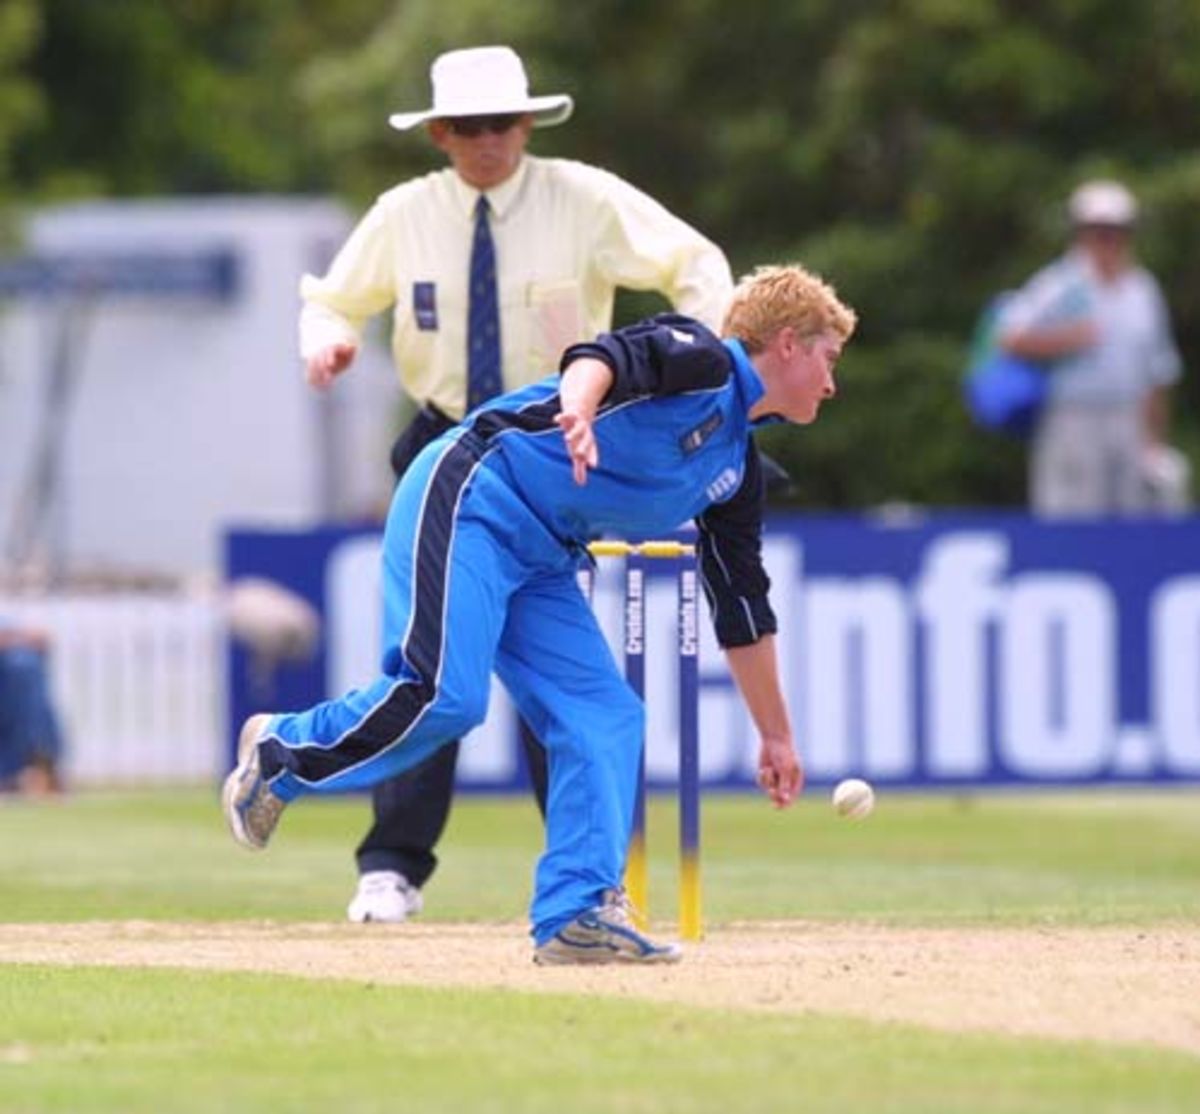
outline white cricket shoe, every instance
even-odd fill
[[[355,923],[402,923],[410,916],[419,914],[423,907],[423,900],[419,888],[411,885],[405,876],[397,871],[382,870],[365,872],[360,876],[356,893],[347,910],[348,919]]]

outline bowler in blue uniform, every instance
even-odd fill
[[[253,715],[241,730],[238,765],[227,779],[222,801],[232,833],[247,848],[265,847],[286,805],[302,795],[364,788],[416,764],[483,721],[494,671],[551,757],[545,850],[538,864],[531,914],[535,961],[542,963],[673,962],[681,957],[679,946],[654,942],[636,929],[622,887],[645,722],[642,704],[625,683],[577,581],[589,542],[605,535],[654,536],[696,520],[702,580],[718,638],[760,737],[759,784],[778,808],[789,805],[802,788],[803,774],[778,676],[769,583],[761,561],[763,479],[751,435],[754,425],[774,419],[809,424],[835,392],[834,367],[855,326],[855,315],[826,283],[797,265],[760,268],[737,285],[720,338],[694,319],[667,313],[566,350],[559,375],[491,401],[423,450],[395,492],[384,535],[384,651],[381,674],[363,687],[299,713]]]

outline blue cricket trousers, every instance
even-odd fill
[[[603,890],[621,884],[629,838],[644,729],[644,708],[622,677],[576,578],[581,557],[553,536],[525,504],[499,462],[472,432],[459,430],[426,447],[408,471],[394,496],[383,540],[384,650],[381,675],[364,687],[300,713],[275,716],[260,746],[264,773],[280,798],[364,788],[416,765],[443,744],[459,738],[484,720],[493,669],[549,754],[546,848],[537,866],[531,920],[538,945],[581,912],[598,904]]]

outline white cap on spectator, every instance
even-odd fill
[[[1138,204],[1132,193],[1119,182],[1107,180],[1094,180],[1081,185],[1072,193],[1068,206],[1069,215],[1075,225],[1098,225],[1124,227],[1134,225],[1138,216]]]

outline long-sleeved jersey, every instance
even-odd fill
[[[693,517],[698,525],[701,574],[721,646],[751,644],[777,627],[768,599],[769,581],[761,561],[761,534],[765,498],[762,472],[752,438],[749,410],[764,395],[764,385],[737,340],[722,341],[698,321],[675,314],[665,314],[569,348],[561,359],[563,369],[579,356],[595,356],[611,368],[615,379],[593,422],[600,458],[584,485],[575,484],[564,438],[553,419],[562,411],[556,376],[487,403],[464,420],[465,432],[447,434],[472,441],[486,466],[497,471],[550,532],[568,546],[580,546],[605,535],[649,537],[672,531]]]

